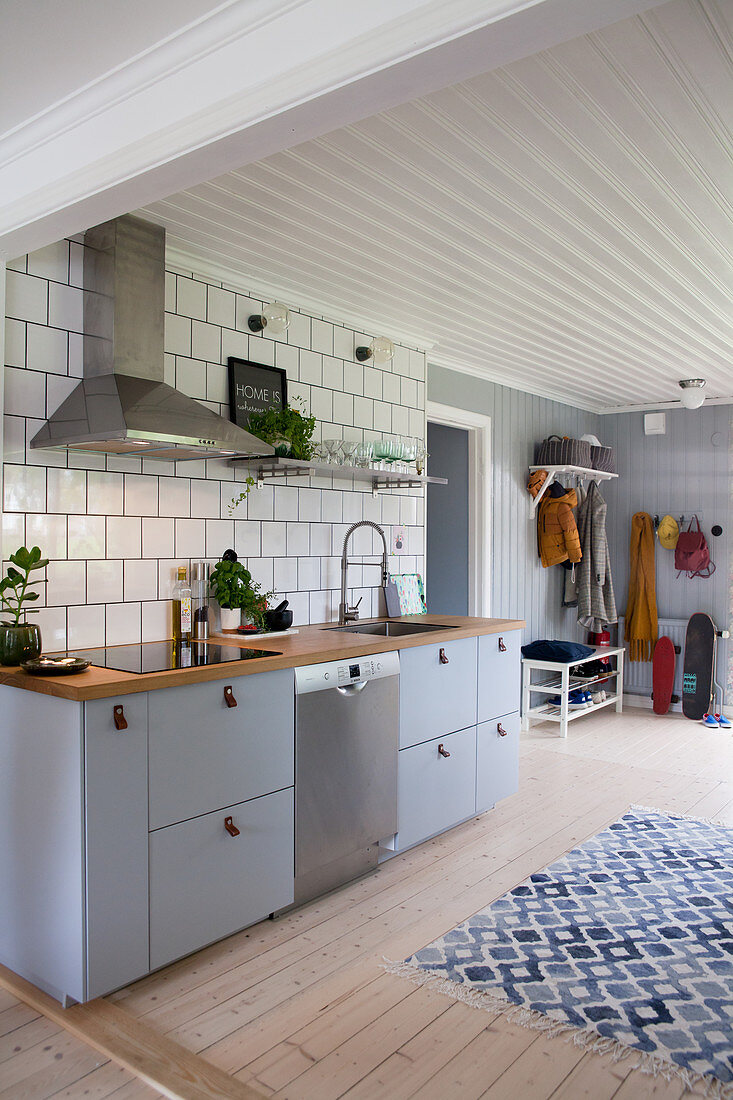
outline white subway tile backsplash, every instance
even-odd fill
[[[175,553],[175,533],[174,520],[170,518],[157,518],[143,517],[142,522],[142,557],[147,558],[172,558]]]
[[[43,514],[26,513],[26,538],[29,546],[39,546],[44,556],[54,559],[64,559],[67,555],[67,519],[65,515]]]
[[[106,519],[107,539],[107,550],[110,556],[126,558],[140,558],[142,550],[142,520],[137,517],[110,517]]]
[[[89,604],[85,606],[70,606],[67,613],[68,633],[67,642],[69,650],[101,647],[105,645],[105,609],[104,604]]]
[[[294,345],[304,349],[311,348],[311,328],[310,317],[304,314],[291,310],[291,319],[289,327],[287,331],[287,341],[290,345]]]
[[[86,600],[86,565],[84,561],[60,560],[50,561],[47,571],[46,602],[47,606],[65,606],[71,604],[83,604]]]
[[[19,273],[8,269],[6,277],[6,312],[8,317],[23,321],[29,321],[41,324],[46,324],[48,320],[48,289],[49,285],[46,280]]]
[[[8,367],[4,371],[5,384],[4,411],[10,415],[18,415],[36,418],[45,419],[46,413],[46,375],[40,372]]]
[[[87,567],[87,585],[90,598],[102,602],[120,602],[123,598],[123,562],[118,559],[102,559],[88,562]]]
[[[44,511],[46,507],[46,471],[43,467],[12,465],[6,465],[4,469],[4,510],[8,512],[21,511],[19,512]]]
[[[70,331],[79,333],[83,332],[83,291],[79,288],[66,286],[51,282],[49,285],[48,320],[50,325],[59,328],[64,328]]]
[[[67,375],[68,369],[68,331],[35,324],[27,324],[26,345],[27,350],[26,367],[30,370]]]
[[[26,323],[8,318],[5,325],[5,352],[4,361],[5,365],[22,368],[25,366],[26,343]]]
[[[34,617],[34,622],[39,626],[41,631],[43,652],[47,654],[67,650],[67,607],[47,607],[40,610],[38,615]]]
[[[216,325],[194,320],[192,324],[192,356],[197,359],[209,360],[218,362],[221,354],[221,329]]]
[[[217,482],[194,479],[190,483],[190,514],[192,518],[219,518],[221,506],[220,502],[221,492],[220,486]]]
[[[68,239],[54,243],[29,254],[27,258],[27,269],[28,273],[45,279],[63,283],[68,282],[69,270],[69,249],[70,245]]]
[[[123,597],[125,601],[143,601],[156,600],[158,593],[158,568],[156,560],[138,560],[128,559],[123,562]]]
[[[152,641],[169,638],[172,634],[172,610],[170,600],[142,602],[142,641]]]
[[[140,603],[123,603],[113,602],[106,605],[106,633],[107,643],[111,645],[136,644],[142,640],[142,616]]]
[[[48,491],[47,511],[69,511],[77,516],[87,512],[87,475],[85,470],[71,470],[55,469],[51,468],[46,474],[46,483]]]
[[[233,547],[234,537],[234,520],[206,520],[206,556],[219,559],[226,549]]]
[[[56,648],[76,646],[170,637],[170,597],[177,566],[204,556],[214,561],[232,545],[263,587],[288,595],[297,622],[331,620],[337,612],[341,548],[347,527],[363,517],[388,525],[405,524],[410,553],[392,563],[405,571],[422,567],[423,494],[371,494],[369,486],[338,475],[269,483],[230,510],[230,504],[244,489],[249,467],[224,460],[180,462],[78,452],[37,451],[27,446],[51,410],[63,400],[82,373],[82,244],[62,242],[9,266],[6,336],[5,485],[4,546],[13,549],[27,540],[37,541],[51,560],[44,616]],[[399,345],[388,371],[354,361],[354,346],[369,342],[371,336],[291,309],[291,326],[282,338],[248,333],[248,315],[261,312],[264,301],[184,273],[166,273],[165,378],[215,411],[228,416],[228,355],[286,369],[289,399],[317,417],[315,438],[378,439],[384,434],[424,434],[425,355]],[[354,565],[350,577],[355,595],[364,592],[363,615],[379,609],[379,571]],[[376,558],[382,550],[372,532],[358,532],[351,553]]]
[[[122,515],[124,510],[123,489],[124,477],[136,475],[124,475],[115,472],[99,471],[90,471],[86,474],[87,490],[87,512],[96,515]]]
[[[70,559],[80,560],[101,558],[105,557],[105,526],[116,521],[101,516],[69,515],[67,520],[68,540],[67,554]]]
[[[175,314],[165,313],[165,351],[171,354],[185,356],[191,356],[191,320],[187,317]]]
[[[207,288],[206,283],[178,276],[177,281],[177,299],[176,310],[177,314],[204,321],[206,319]]]
[[[235,316],[236,296],[233,292],[209,285],[207,292],[207,313],[206,318],[209,324],[233,330],[235,326]]]
[[[206,557],[206,521],[202,519],[175,519],[175,555],[182,558],[199,559]]]

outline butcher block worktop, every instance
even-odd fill
[[[446,615],[403,616],[394,621],[446,626],[445,632],[439,630],[398,637],[350,633],[333,629],[334,623],[298,627],[300,633],[270,638],[265,635],[250,639],[240,635],[212,636],[210,642],[272,652],[272,656],[248,662],[231,662],[214,665],[143,674],[129,673],[91,666],[82,673],[59,677],[27,674],[17,667],[0,670],[0,685],[12,686],[78,702],[177,686],[245,675],[408,648],[454,639],[506,632],[525,627],[525,621]]]

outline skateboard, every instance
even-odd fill
[[[683,686],[682,703],[684,715],[689,719],[699,721],[709,711],[712,697],[715,656],[716,632],[715,625],[709,615],[702,613],[694,613],[689,620],[686,633],[683,675]]]
[[[668,713],[671,702],[679,702],[679,697],[673,694],[673,689],[677,648],[668,636],[661,636],[656,643],[653,655],[653,687],[652,696],[654,713],[664,715]]]

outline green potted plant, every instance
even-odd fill
[[[0,581],[0,604],[4,613],[12,616],[11,621],[0,622],[0,664],[4,666],[18,665],[22,661],[40,656],[42,645],[40,627],[27,622],[26,616],[38,612],[24,605],[39,599],[39,593],[31,589],[32,585],[46,582],[30,580],[30,573],[47,567],[48,559],[42,559],[40,547],[34,546],[31,550],[22,545],[9,559],[10,563],[5,576]]]
[[[246,593],[251,582],[251,574],[237,558],[234,550],[227,550],[211,572],[210,581],[210,591],[218,603],[221,610],[221,630],[232,631],[237,629],[241,622],[242,610],[245,605]]]
[[[273,408],[260,412],[253,412],[249,418],[248,431],[274,446],[278,455],[306,461],[312,457],[315,445],[311,442],[316,423],[315,416],[309,416],[289,405],[279,409]]]

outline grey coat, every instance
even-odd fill
[[[597,483],[593,481],[590,485],[587,496],[578,509],[577,522],[583,557],[577,567],[578,611],[578,623],[590,630],[602,630],[606,625],[617,621],[617,615],[606,532],[606,519],[607,505],[600,493]]]

